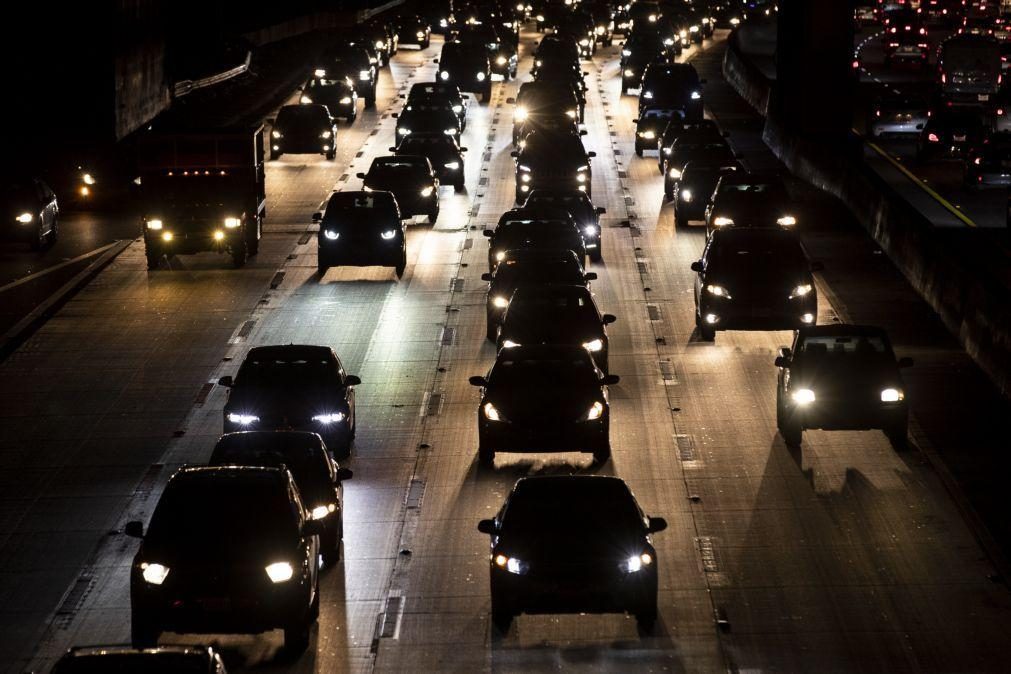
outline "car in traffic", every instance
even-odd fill
[[[621,94],[625,95],[631,89],[640,89],[644,72],[649,65],[655,63],[669,63],[672,58],[669,47],[663,44],[662,38],[657,35],[634,35],[624,42],[621,48],[621,55],[619,65],[621,72]]]
[[[920,97],[898,94],[879,97],[872,106],[872,112],[869,118],[869,129],[872,136],[878,138],[917,136],[927,123],[928,119],[929,107],[927,101]]]
[[[313,221],[319,223],[318,241],[318,275],[323,277],[329,268],[339,266],[386,266],[394,268],[398,278],[402,278],[406,268],[406,235],[400,211],[394,193],[386,191],[340,191],[331,193],[324,211],[313,214]]]
[[[779,228],[723,228],[712,233],[699,260],[691,264],[694,273],[695,321],[701,341],[714,341],[717,330],[788,330],[814,324],[817,318],[817,294],[812,273],[821,269],[820,263],[810,262],[795,231]]]
[[[421,102],[409,102],[402,111],[391,115],[396,120],[395,137],[398,141],[414,133],[440,133],[451,137],[459,143],[462,133],[458,115],[453,111],[453,107],[448,101],[431,99]]]
[[[685,227],[692,221],[705,220],[707,206],[721,177],[728,172],[744,171],[744,167],[737,161],[711,160],[700,159],[689,161],[685,166],[677,190],[673,195],[675,226],[679,228]]]
[[[921,131],[917,141],[916,157],[919,162],[941,159],[963,159],[982,145],[987,136],[987,129],[983,119],[983,111],[975,107],[954,107],[944,106],[932,113]]]
[[[527,136],[524,145],[518,150],[510,153],[516,161],[515,202],[522,202],[530,192],[536,189],[577,189],[592,197],[592,172],[590,163],[596,152],[586,152],[579,135],[534,131]]]
[[[664,195],[669,201],[679,189],[685,166],[692,161],[702,160],[718,162],[731,162],[737,160],[737,155],[723,138],[700,139],[686,135],[678,138],[670,148],[670,153],[666,152],[667,147],[661,150],[666,168],[664,175]]]
[[[485,47],[478,45],[466,45],[456,42],[446,42],[443,47],[438,62],[438,81],[456,85],[461,92],[480,94],[482,102],[490,102],[492,88],[491,67]]]
[[[553,82],[537,80],[523,83],[520,87],[515,98],[507,98],[505,103],[515,105],[513,116],[513,145],[517,144],[522,138],[521,130],[533,120],[535,128],[539,117],[565,115],[578,124],[579,99],[571,88],[558,86]]]
[[[127,522],[125,534],[142,540],[130,570],[131,640],[135,648],[155,647],[162,632],[254,634],[283,628],[285,650],[298,655],[308,648],[311,629],[319,616],[319,538],[324,522],[310,519],[291,473],[284,468],[234,467],[184,467],[173,474],[158,501],[146,532],[141,521]]]
[[[435,225],[440,212],[439,181],[427,157],[416,155],[378,156],[373,160],[367,173],[360,172],[355,175],[363,181],[363,192],[388,191],[394,194],[402,218],[407,219],[419,215],[426,215],[429,223]]]
[[[376,89],[378,78],[378,67],[376,62],[363,47],[346,44],[328,50],[315,68],[315,72],[322,72],[325,77],[336,80],[348,78],[354,83],[358,94],[363,98],[365,107],[374,107],[376,98]]]
[[[468,106],[468,99],[461,94],[460,90],[456,85],[439,82],[414,83],[406,96],[401,95],[402,98],[406,98],[406,104],[410,105],[414,103],[423,104],[437,103],[448,104],[452,111],[457,115],[461,132],[466,130]]]
[[[676,110],[684,121],[697,121],[703,119],[703,93],[702,86],[706,81],[698,75],[693,65],[685,63],[652,63],[646,66],[642,79],[638,104],[640,118],[646,108],[663,108]]]
[[[598,367],[604,372],[608,372],[609,358],[609,341],[605,327],[616,321],[616,317],[610,314],[601,314],[591,293],[584,283],[574,285],[521,285],[515,290],[501,321],[497,343],[499,349],[534,344],[573,344],[582,346],[590,353]]]
[[[396,156],[408,155],[422,156],[428,159],[440,183],[452,185],[457,192],[463,191],[465,187],[465,169],[464,154],[468,149],[459,146],[454,137],[443,133],[412,133],[401,139],[398,146],[389,148]]]
[[[658,171],[663,176],[667,170],[667,161],[673,152],[674,143],[679,141],[683,144],[708,142],[728,144],[725,138],[729,135],[721,130],[714,120],[709,119],[687,122],[679,118],[672,118],[664,129],[662,134],[658,139]]]
[[[909,411],[900,370],[914,365],[911,358],[896,358],[887,333],[880,327],[863,325],[836,324],[802,328],[796,333],[791,347],[783,347],[775,361],[778,370],[776,402],[778,428],[787,446],[800,446],[804,429],[847,430],[882,429],[894,446],[901,448],[906,443]]]
[[[319,69],[314,75],[303,87],[298,101],[303,104],[323,104],[333,117],[345,119],[349,123],[353,123],[357,117],[358,94],[352,80],[346,77],[334,79],[326,77],[326,70]]]
[[[626,483],[618,477],[591,475],[552,475],[520,478],[493,519],[480,520],[477,530],[490,536],[489,562],[492,623],[499,632],[507,632],[515,616],[525,613],[595,613],[626,612],[635,616],[640,631],[651,633],[657,619],[658,557],[651,536],[668,528],[665,518],[645,515]]]
[[[321,437],[316,433],[301,431],[246,431],[224,434],[218,439],[207,463],[211,466],[253,466],[273,468],[285,468],[290,471],[305,507],[308,518],[324,523],[320,537],[320,546],[324,562],[329,567],[339,561],[343,536],[343,481],[353,478],[353,471],[340,467],[329,453]]]
[[[496,229],[486,229],[483,233],[489,240],[489,250],[488,254],[489,272],[494,272],[497,265],[504,259],[508,251],[534,248],[560,250],[570,250],[575,254],[581,265],[585,267],[586,255],[585,241],[572,216],[565,209],[513,209],[500,216]]]
[[[250,348],[235,376],[228,375],[220,377],[218,384],[230,390],[223,410],[224,433],[255,430],[303,430],[317,433],[322,437],[328,449],[338,458],[349,457],[356,430],[355,386],[362,384],[360,378],[346,373],[339,358],[330,347],[322,346],[289,344]]]
[[[268,121],[272,125],[270,159],[275,160],[285,154],[299,153],[322,154],[330,161],[336,158],[337,125],[326,106],[319,104],[293,104],[281,106],[275,119]]]
[[[399,31],[399,45],[416,45],[420,49],[426,49],[430,46],[432,29],[430,23],[417,15],[411,14],[403,14],[397,20]]]
[[[150,674],[225,674],[226,668],[222,657],[213,647],[203,646],[167,645],[140,649],[127,645],[102,645],[70,648],[56,663],[49,674],[128,674],[134,672]]]
[[[965,163],[963,173],[963,183],[966,189],[977,190],[1011,187],[1011,145],[1006,142],[992,142],[986,143],[968,156]]]
[[[602,258],[602,232],[599,217],[607,212],[604,207],[595,207],[585,192],[572,188],[559,190],[535,189],[528,195],[522,209],[537,210],[561,208],[571,215],[583,237],[590,260],[594,262],[600,262]]]
[[[59,207],[56,195],[44,181],[36,177],[19,177],[4,184],[3,207],[6,222],[0,229],[0,240],[26,242],[36,251],[56,242],[59,234]]]
[[[637,156],[642,157],[646,150],[658,149],[658,139],[672,119],[681,117],[675,109],[659,107],[649,107],[640,111],[640,116],[632,121],[635,125],[634,151]]]
[[[482,280],[488,282],[486,306],[486,336],[489,341],[496,342],[502,318],[517,287],[554,284],[587,286],[589,282],[597,278],[596,273],[585,273],[580,261],[572,251],[567,249],[527,249],[506,250],[502,258],[495,267],[495,271],[482,274]]]
[[[735,171],[731,171],[721,175],[707,205],[705,214],[707,234],[711,234],[714,230],[735,227],[771,227],[794,228],[798,223],[796,205],[789,195],[783,180],[778,175]]]
[[[592,452],[595,462],[604,464],[610,457],[608,387],[620,383],[617,375],[606,375],[599,369],[588,351],[579,345],[530,345],[500,350],[493,365],[486,376],[472,376],[469,381],[481,391],[478,408],[479,462],[486,467],[492,465],[496,454],[510,452]]]
[[[491,74],[500,76],[507,81],[515,77],[517,73],[518,61],[518,55],[516,47],[510,39],[503,39],[493,25],[487,24],[471,24],[460,27],[455,38],[461,44],[486,48]]]

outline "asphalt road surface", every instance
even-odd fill
[[[812,227],[808,245],[826,263],[818,321],[918,316],[895,338],[898,355],[913,355],[925,369],[910,371],[914,448],[897,454],[880,432],[807,432],[802,451],[788,451],[774,428],[775,351],[790,341],[790,332],[720,332],[714,345],[695,341],[690,264],[703,249],[702,227],[675,230],[652,154],[637,160],[632,150],[635,97],[620,97],[616,45],[589,62],[586,147],[599,153],[593,164],[593,201],[605,207],[602,263],[591,265],[598,306],[620,318],[611,328],[611,369],[622,381],[611,389],[613,459],[594,469],[587,454],[501,455],[492,469],[478,468],[475,390],[466,378],[487,371],[495,353],[484,337],[486,241],[480,233],[512,205],[511,105],[515,82],[497,84],[490,105],[474,105],[462,144],[468,147],[466,193],[443,188],[440,221],[408,229],[408,270],[400,282],[388,269],[333,269],[319,281],[310,215],[333,187],[357,188],[355,175],[392,144],[397,93],[433,77],[440,41],[423,53],[402,51],[382,78],[378,107],[341,131],[337,161],[292,155],[268,164],[269,216],[260,254],[241,271],[211,253],[174,259],[171,270],[146,271],[142,243],[133,244],[0,367],[0,660],[10,672],[46,668],[68,645],[125,642],[129,633],[128,573],[137,542],[120,534],[126,520],[149,518],[166,479],[178,465],[205,461],[220,431],[225,391],[211,382],[234,371],[250,346],[288,342],[332,345],[362,384],[358,389],[358,433],[346,495],[344,560],[323,575],[321,617],[307,653],[295,663],[279,660],[280,632],[251,636],[165,635],[163,642],[214,643],[223,649],[230,670],[271,672],[416,671],[1000,671],[1009,660],[1010,595],[933,455],[948,450],[974,452],[978,445],[931,440],[935,409],[962,411],[946,391],[972,366],[865,236],[841,216]],[[489,620],[487,537],[476,532],[477,520],[493,515],[518,476],[574,472],[616,474],[628,482],[646,512],[666,517],[671,528],[655,537],[660,573],[660,618],[655,635],[641,638],[627,615],[521,616],[506,636],[494,635]],[[685,53],[710,69],[707,103],[749,165],[774,167],[751,111],[718,80],[719,40]],[[533,34],[524,34],[520,71],[527,78]],[[811,213],[825,205],[809,192]]]

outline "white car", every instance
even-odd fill
[[[913,97],[896,96],[878,99],[873,105],[870,113],[869,128],[870,133],[874,138],[904,136],[915,136],[922,130],[928,119],[928,106],[926,101]]]

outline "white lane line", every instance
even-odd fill
[[[27,276],[0,287],[0,293],[31,282],[51,273],[63,268],[94,256],[99,255],[117,245],[119,242],[118,240],[98,248],[44,269],[36,273]]]

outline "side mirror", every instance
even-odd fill
[[[587,77],[589,76],[589,72],[587,71],[582,71],[582,75],[583,77]]]
[[[779,368],[786,368],[790,366],[790,361],[788,358],[781,356],[777,356],[774,362],[775,366]]]
[[[397,150],[397,148],[395,147],[389,147],[388,150],[390,152],[396,152]]]
[[[314,212],[312,215],[312,222],[317,223],[321,221],[322,219],[322,212]]]
[[[608,325],[616,322],[617,318],[616,316],[609,314],[605,314],[601,317],[603,325]]]
[[[439,58],[434,58],[432,61],[433,63],[438,64],[439,62]]]
[[[399,118],[399,113],[393,113],[392,112],[391,117],[395,119],[398,118]]]
[[[319,536],[323,534],[325,530],[323,520],[306,520],[303,526],[303,536]]]
[[[639,119],[638,118],[634,118],[631,120],[633,124],[637,124],[639,123]]]
[[[594,158],[597,156],[595,151],[590,151],[588,152],[587,153],[587,157],[590,158]]]
[[[813,272],[820,272],[824,270],[824,264],[819,261],[815,261],[810,263],[810,270]]]
[[[897,365],[900,369],[912,367],[914,363],[913,359],[908,357],[902,357],[897,361]]]
[[[583,275],[584,281],[594,281],[598,279],[598,275],[594,272],[590,272]]]
[[[362,382],[359,376],[353,375],[347,375],[345,378],[345,386],[354,386],[361,385]]]
[[[365,179],[366,175],[366,174],[362,172],[358,172],[357,174],[356,172],[356,177],[360,179]]]
[[[601,384],[609,386],[613,385],[617,385],[620,381],[619,375],[609,374],[604,376],[601,380]]]
[[[506,103],[512,105],[516,102],[514,97],[509,97],[506,99]]]
[[[516,152],[515,150],[510,152],[510,156],[514,158],[518,158],[519,154],[517,150]]]
[[[494,230],[489,229],[485,229],[484,231],[483,229],[483,236],[490,238],[494,236]]]
[[[606,214],[607,211],[605,207],[599,207],[595,208],[596,215],[602,215]]]
[[[923,124],[917,124],[915,128],[917,129],[915,130],[921,130],[925,127],[924,126]]]
[[[142,522],[138,521],[128,521],[124,528],[124,534],[133,538],[143,538],[144,532],[144,527]]]
[[[483,376],[471,376],[468,381],[469,381],[470,385],[478,387],[483,387],[487,385],[487,379]]]
[[[647,533],[657,533],[665,530],[668,525],[666,520],[662,517],[651,516],[649,518],[649,523],[647,527]]]
[[[696,261],[690,264],[690,268],[692,272],[701,273],[703,270],[703,266],[701,261]]]
[[[482,273],[481,278],[482,282],[483,281],[489,282],[493,280],[492,274],[485,272],[487,273]]]
[[[468,148],[466,147],[461,147],[460,150],[461,153],[464,153],[468,151]]]
[[[233,377],[229,375],[219,377],[218,384],[224,387],[229,388],[233,386]]]
[[[406,95],[404,94],[400,94],[397,96],[401,99],[406,99]]]
[[[784,358],[788,359],[792,358],[792,349],[789,347],[781,347],[779,350],[779,355]]]
[[[267,124],[271,126],[275,125],[276,121],[276,118],[267,118],[266,120]]]
[[[579,135],[581,136],[585,136],[588,135],[588,131],[585,129],[580,129],[579,131]]]
[[[337,482],[341,482],[352,478],[354,473],[351,469],[345,468],[339,468],[336,473],[336,478]]]
[[[493,519],[484,519],[479,521],[478,526],[478,531],[485,534],[492,535],[496,534],[498,531],[498,527]]]

